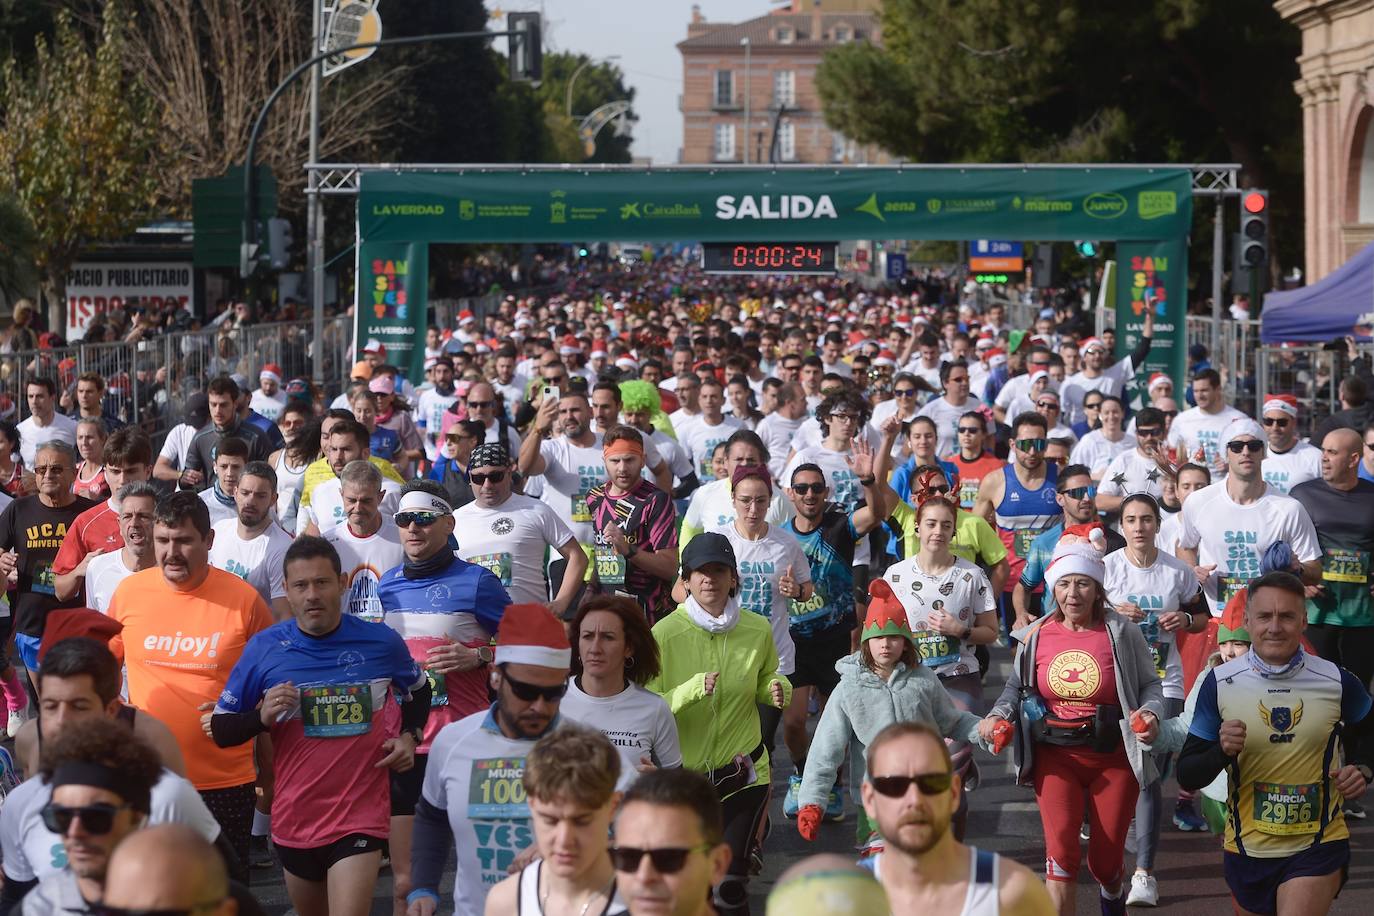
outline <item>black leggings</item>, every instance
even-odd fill
[[[717,891],[717,908],[721,916],[749,916],[747,889],[750,867],[749,855],[759,831],[760,823],[765,814],[769,793],[769,786],[760,784],[737,792],[721,802],[724,825],[724,841],[731,847],[732,857],[726,877]]]
[[[1304,633],[1318,656],[1339,665],[1352,673],[1367,690],[1374,673],[1374,627],[1349,627],[1324,624],[1311,624]]]

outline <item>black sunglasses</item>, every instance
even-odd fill
[[[950,491],[950,487],[947,485],[941,486],[937,485],[926,488],[926,492],[927,492],[939,495],[947,495]]]
[[[1239,454],[1243,451],[1247,451],[1253,454],[1258,453],[1264,450],[1265,446],[1263,442],[1256,440],[1246,440],[1244,441],[1232,441],[1227,443],[1227,447],[1228,451],[1234,454]]]
[[[1040,402],[1036,402],[1035,407],[1041,409],[1053,409],[1058,410],[1061,406],[1057,401],[1042,401]]]
[[[620,846],[612,846],[607,849],[614,868],[620,872],[632,873],[637,871],[644,856],[649,856],[654,869],[661,874],[675,874],[683,868],[689,855],[694,852],[700,851],[705,852],[711,848],[710,844],[704,843],[696,846],[683,848],[671,847],[648,849]]]
[[[66,836],[74,820],[79,819],[85,832],[92,835],[105,835],[111,831],[116,814],[130,806],[99,803],[83,806],[71,807],[50,803],[41,810],[42,821],[47,829],[61,836]]]
[[[1180,412],[1176,410],[1170,411],[1163,411],[1164,416],[1168,419],[1176,418]]]
[[[151,909],[114,907],[103,904],[88,904],[85,911],[92,916],[189,916],[218,906],[223,900],[201,902],[189,908],[173,909]]]
[[[914,776],[871,776],[869,782],[879,794],[893,798],[902,798],[914,782],[922,795],[932,796],[947,792],[950,788],[952,780],[952,772],[922,774]]]
[[[516,679],[510,676],[503,665],[501,671],[503,678],[517,698],[525,702],[534,702],[541,698],[548,702],[560,700],[567,692],[567,681],[548,687],[531,684]]]
[[[1157,437],[1162,435],[1162,428],[1153,426],[1149,427],[1142,427],[1138,426],[1136,432],[1138,437],[1144,436]]]
[[[905,388],[901,389],[894,389],[894,395],[899,398],[914,397],[916,393],[916,389],[912,388]]]
[[[1062,495],[1075,500],[1081,500],[1085,498],[1092,498],[1096,496],[1097,490],[1096,485],[1089,485],[1070,488],[1062,491]]]
[[[1285,417],[1265,417],[1262,421],[1264,426],[1274,426],[1285,427],[1289,425],[1292,419]]]
[[[406,528],[414,524],[427,528],[435,524],[443,515],[435,512],[421,511],[397,512],[393,517],[394,521],[398,528]]]
[[[495,403],[489,400],[483,401],[470,401],[467,402],[467,406],[472,409],[483,409],[492,407]]]
[[[488,482],[495,483],[500,483],[506,478],[507,471],[494,471],[483,474],[481,473],[473,473],[469,475],[470,482],[475,485],[480,486]]]
[[[801,483],[794,484],[792,488],[794,492],[800,495],[805,496],[813,492],[820,494],[824,494],[828,488],[826,484],[822,483]]]
[[[985,431],[981,428],[975,427],[964,427],[960,426],[957,431],[960,434],[968,434],[972,435],[981,434]]]

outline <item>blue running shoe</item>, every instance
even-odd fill
[[[825,812],[825,820],[833,822],[841,822],[845,819],[844,806],[845,791],[842,785],[835,784],[829,794]]]
[[[794,774],[789,777],[788,789],[783,804],[783,813],[786,818],[795,818],[799,810],[799,794],[802,782],[802,776]]]
[[[1173,820],[1174,825],[1178,830],[1188,832],[1200,832],[1208,829],[1206,821],[1198,812],[1191,801],[1180,800],[1176,804]]]

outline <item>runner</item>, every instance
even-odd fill
[[[1298,400],[1291,395],[1275,395],[1265,402],[1262,409],[1262,419],[1267,439],[1267,453],[1262,465],[1262,474],[1266,483],[1277,492],[1288,494],[1300,483],[1322,477],[1321,468],[1322,450],[1320,446],[1323,440],[1315,439],[1313,444],[1299,440],[1297,431],[1298,415]]]
[[[628,592],[640,605],[651,623],[663,617],[670,608],[669,586],[676,574],[677,556],[673,505],[669,496],[643,478],[642,436],[636,429],[618,425],[603,437],[603,461],[608,480],[591,488],[587,501],[593,532],[592,542],[595,580],[602,592]]]
[[[1044,916],[1057,912],[1042,883],[1025,867],[1004,856],[963,844],[951,829],[956,809],[962,806],[962,789],[943,736],[923,722],[903,721],[885,727],[868,742],[866,756],[867,775],[862,785],[863,803],[870,820],[875,823],[884,844],[883,852],[865,861],[886,890],[892,913],[941,913],[953,916],[992,916],[997,913]]]
[[[740,429],[725,442],[725,474],[717,479],[709,481],[694,492],[682,518],[678,547],[683,550],[689,541],[702,531],[731,523],[735,517],[735,510],[729,477],[737,467],[762,465],[771,466],[771,454],[765,449],[758,433]],[[791,514],[790,504],[781,492],[776,492],[770,502],[766,521],[771,525],[779,525],[785,522]]]
[[[456,841],[458,869],[454,890],[454,912],[460,916],[480,916],[490,889],[506,877],[517,856],[533,843],[528,800],[522,785],[526,759],[537,740],[562,726],[558,708],[567,688],[571,650],[563,626],[542,604],[511,604],[501,620],[489,682],[497,697],[491,707],[445,726],[435,740],[416,812],[412,861],[414,888],[407,896],[409,916],[432,916],[438,910],[440,878],[451,848]]]
[[[455,512],[455,525],[460,537],[458,553],[465,560],[488,568],[509,591],[514,603],[538,603],[546,601],[549,592],[544,572],[545,550],[550,548],[567,562],[560,586],[549,608],[557,615],[570,614],[583,582],[588,560],[577,540],[552,508],[544,502],[513,492],[514,465],[504,444],[486,443],[475,448],[469,462],[469,477],[476,498]]]
[[[548,916],[560,912],[614,916],[629,912],[618,892],[616,877],[608,852],[610,824],[618,802],[617,788],[622,762],[608,738],[586,728],[567,726],[536,742],[525,761],[522,783],[528,801],[538,859],[496,885],[486,899],[486,916]]]
[[[1211,471],[1221,470],[1228,458],[1224,454],[1223,431],[1234,421],[1249,418],[1242,412],[1226,404],[1220,376],[1216,370],[1208,368],[1195,373],[1192,380],[1192,391],[1196,406],[1182,412],[1173,421],[1169,429],[1168,445],[1176,451],[1178,461],[1189,461],[1204,465]]]
[[[434,462],[438,457],[440,449],[439,437],[442,433],[443,415],[458,399],[454,384],[454,367],[452,359],[447,356],[439,356],[430,370],[430,376],[433,386],[420,393],[416,408],[415,425],[422,436],[427,460]]]
[[[1159,501],[1163,494],[1163,478],[1168,475],[1169,467],[1167,456],[1162,449],[1165,426],[1163,414],[1154,407],[1140,409],[1135,418],[1135,447],[1113,457],[1100,477],[1095,504],[1099,512],[1114,514],[1118,512],[1125,496],[1144,492]]]
[[[1366,686],[1335,664],[1302,651],[1301,640],[1307,617],[1303,582],[1288,572],[1273,572],[1250,582],[1244,625],[1256,640],[1247,654],[1205,673],[1192,723],[1178,763],[1179,784],[1186,789],[1202,789],[1225,769],[1230,781],[1223,870],[1238,913],[1326,914],[1345,881],[1350,858],[1349,832],[1341,809],[1343,798],[1359,799],[1372,775],[1367,740],[1371,703]],[[1343,766],[1332,760],[1332,746],[1338,735],[1357,739],[1357,755]]]
[[[73,484],[73,493],[98,503],[108,498],[111,489],[105,479],[102,455],[108,433],[101,418],[81,418],[77,425],[77,450],[81,459],[77,467],[76,479]]]
[[[723,385],[716,379],[712,377],[702,380],[697,401],[701,412],[683,428],[676,428],[678,440],[688,451],[699,478],[703,483],[715,479],[710,460],[711,451],[720,443],[729,439],[734,432],[745,427],[741,422],[723,413],[724,395]],[[679,384],[678,394],[682,394],[682,388]]]
[[[903,502],[911,499],[911,481],[918,467],[937,465],[952,486],[961,487],[962,482],[958,476],[958,466],[951,461],[938,459],[936,422],[927,416],[919,416],[903,426],[903,433],[899,438],[904,439],[910,456],[892,472],[891,485]],[[856,439],[856,449],[861,441]],[[996,461],[996,467],[1001,467],[1001,463]]]
[[[222,375],[211,379],[207,387],[209,421],[198,430],[190,442],[180,481],[182,487],[204,489],[217,480],[216,457],[223,452],[221,440],[234,437],[244,442],[247,451],[243,460],[266,460],[272,450],[267,436],[254,425],[241,421],[238,414],[239,386],[228,376]]]
[[[286,400],[280,389],[283,380],[281,367],[273,363],[265,363],[261,368],[259,374],[259,388],[253,391],[250,402],[250,408],[260,415],[271,421],[276,422],[286,404]]]
[[[154,486],[146,481],[135,481],[120,488],[114,496],[117,507],[118,532],[122,545],[116,550],[96,555],[88,554],[85,563],[86,601],[89,606],[103,613],[107,612],[115,590],[123,580],[134,573],[154,566],[156,562],[152,533],[158,494]]]
[[[1137,444],[1135,437],[1125,432],[1123,426],[1125,416],[1123,402],[1115,396],[1107,395],[1102,400],[1098,411],[1099,427],[1083,436],[1073,448],[1070,457],[1071,462],[1088,466],[1095,481],[1101,480],[1113,460],[1135,448]]]
[[[381,511],[383,477],[370,462],[354,461],[346,465],[340,475],[342,499],[346,514],[345,523],[333,527],[324,537],[339,554],[347,586],[345,612],[373,622],[382,622],[385,616],[377,588],[384,573],[403,564],[405,556],[400,540],[400,529],[394,522],[388,523]]]
[[[215,523],[209,557],[211,565],[231,573],[253,586],[273,611],[276,619],[285,619],[290,613],[283,575],[283,559],[292,542],[292,537],[280,528],[271,515],[276,498],[276,476],[270,465],[262,460],[248,463],[242,472],[235,493],[237,517]]]
[[[25,385],[25,393],[29,416],[18,423],[19,451],[23,466],[30,469],[34,468],[38,447],[46,442],[59,441],[75,447],[76,423],[74,419],[57,412],[55,400],[57,393],[56,383],[50,378],[40,376],[28,379]]]
[[[230,436],[220,439],[216,444],[212,464],[214,475],[210,486],[199,492],[199,497],[206,507],[212,525],[221,521],[234,519],[238,513],[235,495],[243,469],[250,460],[250,452],[248,444],[240,438]]]
[[[936,455],[946,455],[959,447],[958,425],[962,416],[978,405],[969,395],[969,372],[967,364],[962,360],[951,360],[941,364],[939,368],[939,379],[943,395],[928,402],[921,409],[918,415],[930,417],[935,423],[938,438],[935,450]]]
[[[323,539],[304,537],[290,544],[283,561],[286,597],[292,617],[252,637],[232,671],[209,721],[214,741],[222,749],[244,744],[265,733],[273,737],[274,792],[271,836],[295,910],[303,916],[367,915],[389,829],[390,796],[387,772],[411,769],[430,706],[429,682],[397,633],[344,613],[344,579],[338,553]]]
[[[1133,379],[1137,368],[1143,366],[1152,346],[1155,312],[1153,306],[1145,309],[1144,320],[1138,343],[1130,354],[1113,364],[1107,365],[1110,353],[1107,343],[1097,337],[1089,337],[1080,343],[1079,351],[1083,364],[1081,370],[1064,380],[1063,397],[1070,423],[1085,419],[1081,406],[1087,391],[1096,391],[1121,399],[1127,382]]]
[[[988,422],[982,413],[972,409],[959,416],[957,430],[957,448],[948,456],[948,461],[953,464],[956,472],[953,478],[959,482],[958,497],[959,507],[966,511],[973,511],[982,477],[1003,467],[1003,463],[986,447]]]
[[[335,421],[326,437],[325,456],[331,475],[311,488],[308,506],[304,498],[298,512],[296,533],[315,534],[326,532],[343,523],[346,516],[339,475],[348,463],[360,460],[378,464],[379,470],[391,463],[371,454],[370,437],[365,426],[354,419]],[[394,512],[401,492],[401,484],[394,479],[395,473],[393,468],[391,478],[383,477],[381,511],[388,514]]]

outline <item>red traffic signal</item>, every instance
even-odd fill
[[[1246,212],[1253,214],[1260,214],[1267,208],[1267,194],[1257,191],[1252,191],[1244,194],[1242,203]]]

